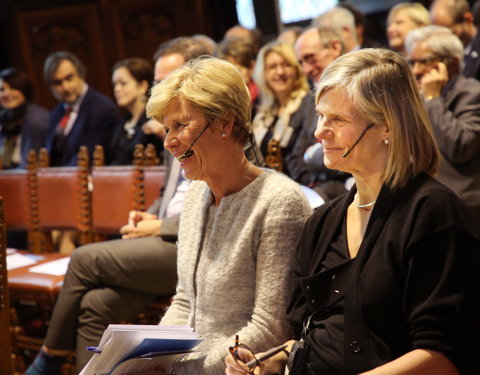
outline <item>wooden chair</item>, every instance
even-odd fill
[[[89,162],[88,151],[85,146],[81,146],[78,155],[78,163],[76,167],[42,167],[37,169],[34,189],[37,195],[37,200],[38,218],[37,225],[39,230],[47,234],[47,249],[51,251],[52,247],[51,230],[70,230],[78,233],[78,245],[86,244],[92,241],[91,230],[91,216],[89,182],[88,178],[89,172]]]
[[[80,244],[91,242],[90,215],[90,198],[88,188],[88,150],[83,146],[78,154],[79,163],[78,167],[48,167],[48,154],[44,151],[39,152],[36,161],[41,166],[36,168],[35,172],[28,185],[29,195],[34,204],[34,225],[44,237],[46,251],[52,251],[51,231],[57,229],[66,229],[78,231]],[[63,283],[64,274],[52,275],[33,271],[30,266],[13,269],[8,272],[9,277],[8,286],[12,303],[12,341],[14,350],[18,358],[16,369],[22,373],[41,347],[51,314],[61,287]],[[35,257],[36,264],[51,262],[69,256],[51,252]]]
[[[118,234],[120,229],[127,221],[129,212],[133,210],[144,211],[158,196],[164,182],[165,168],[161,166],[153,166],[155,160],[152,155],[157,155],[154,146],[145,148],[141,145],[136,145],[134,153],[134,166],[106,166],[100,165],[104,160],[102,148],[97,146],[94,155],[94,161],[91,173],[92,193],[92,228],[95,241],[103,239],[109,234]],[[143,166],[147,163],[151,166]]]
[[[6,234],[3,202],[0,197],[0,337],[2,337],[2,348],[0,351],[0,375],[13,375],[12,348],[10,337],[10,306],[7,269],[6,260],[6,250],[7,246],[6,241]]]
[[[0,171],[0,196],[4,198],[5,223],[9,231],[26,231],[28,240],[27,250],[34,253],[42,253],[46,251],[46,243],[45,236],[39,231],[38,224],[38,201],[37,194],[35,189],[36,181],[37,155],[32,149],[28,156],[27,170],[21,170],[17,169]]]

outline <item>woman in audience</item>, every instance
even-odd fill
[[[392,7],[387,16],[387,35],[389,47],[393,50],[405,55],[405,39],[410,30],[431,24],[428,10],[420,3],[400,3]]]
[[[148,91],[153,80],[153,67],[151,63],[144,59],[140,58],[127,58],[116,63],[113,68],[112,81],[114,95],[118,106],[126,110],[125,122],[123,127],[117,129],[117,132],[113,135],[112,150],[112,159],[108,164],[117,165],[127,165],[132,164],[135,145],[140,144],[146,145],[150,143],[156,146],[158,155],[161,155],[162,145],[162,140],[153,134],[146,134],[143,128],[148,121],[145,112]]]
[[[161,321],[162,325],[190,325],[204,341],[198,346],[199,352],[190,354],[174,365],[175,374],[217,374],[223,372],[223,359],[236,333],[256,350],[262,350],[289,337],[290,333],[286,319],[286,305],[290,291],[290,266],[299,231],[310,213],[310,209],[298,185],[281,174],[255,166],[244,157],[243,147],[251,136],[249,127],[251,104],[244,78],[232,64],[216,58],[205,58],[188,63],[175,71],[153,88],[151,97],[147,105],[147,114],[166,126],[167,134],[164,146],[180,162],[186,178],[193,180],[184,202],[180,223],[178,246],[178,280],[177,291],[172,304]]]
[[[0,71],[0,151],[1,165],[3,169],[19,167],[25,168],[28,153],[30,149],[37,150],[45,146],[45,141],[48,124],[48,118],[49,114],[47,110],[33,103],[33,86],[26,73],[15,68],[9,68]]]
[[[473,214],[455,194],[431,177],[436,172],[439,156],[433,133],[413,76],[405,60],[392,51],[381,49],[364,49],[344,55],[333,62],[324,72],[317,86],[316,107],[320,117],[315,135],[325,146],[324,159],[327,167],[351,173],[356,181],[349,193],[319,208],[307,222],[299,246],[294,267],[295,291],[289,307],[289,316],[297,339],[302,338],[305,349],[298,349],[299,344],[289,340],[289,349],[297,349],[289,358],[290,374],[478,374],[479,337],[480,247],[479,223]],[[287,363],[287,355],[280,353],[264,362],[254,374],[271,374],[281,371]],[[246,366],[227,355],[227,375],[244,373]],[[237,355],[245,362],[253,357],[248,351],[240,350]],[[299,353],[305,353],[303,362]]]
[[[254,72],[254,79],[260,89],[260,103],[257,109],[257,113],[253,121],[253,133],[262,153],[266,158],[267,166],[274,168],[275,166],[270,162],[269,145],[271,149],[272,139],[280,150],[281,155],[280,160],[282,166],[277,168],[289,176],[289,171],[284,161],[293,148],[301,129],[305,127],[313,128],[316,118],[313,95],[309,91],[307,79],[295,56],[292,46],[286,43],[272,42],[263,47],[259,52]]]

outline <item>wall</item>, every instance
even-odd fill
[[[13,65],[25,69],[34,82],[37,102],[51,109],[56,104],[44,82],[42,71],[45,58],[51,53],[58,50],[68,50],[76,54],[87,66],[87,81],[98,90],[111,96],[110,70],[115,62],[126,57],[142,57],[150,60],[159,44],[173,37],[201,33],[211,36],[214,31],[210,15],[211,1],[205,0],[79,0],[48,1],[44,0],[9,0],[8,6],[2,9],[0,33],[8,38],[2,38],[1,61],[2,67]]]

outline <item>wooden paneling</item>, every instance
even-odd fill
[[[22,11],[17,14],[17,22],[21,42],[22,56],[25,62],[25,68],[34,81],[34,86],[44,93],[40,96],[43,104],[50,108],[57,104],[43,81],[43,64],[47,56],[54,51],[67,50],[77,55],[87,68],[87,80],[100,91],[107,93],[111,91],[109,81],[109,67],[105,57],[105,46],[97,6],[93,4],[81,4],[83,5],[67,6],[50,9],[30,11]]]
[[[116,61],[128,57],[141,57],[151,60],[158,46],[163,42],[174,37],[199,33],[211,35],[212,27],[205,0],[100,0],[92,1],[85,0],[84,4],[75,1],[73,6],[67,0],[52,8],[45,3],[41,9],[25,6],[12,11],[18,32],[21,67],[25,69],[34,82],[36,93],[36,102],[51,109],[56,103],[43,79],[43,66],[45,59],[50,53],[60,50],[69,50],[78,56],[87,67],[87,81],[96,89],[112,97],[110,80],[111,68]]]

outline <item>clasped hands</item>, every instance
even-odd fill
[[[141,211],[131,211],[129,214],[128,223],[121,228],[120,231],[123,239],[139,238],[146,237],[156,236],[160,234],[161,220],[157,216],[147,212]]]

